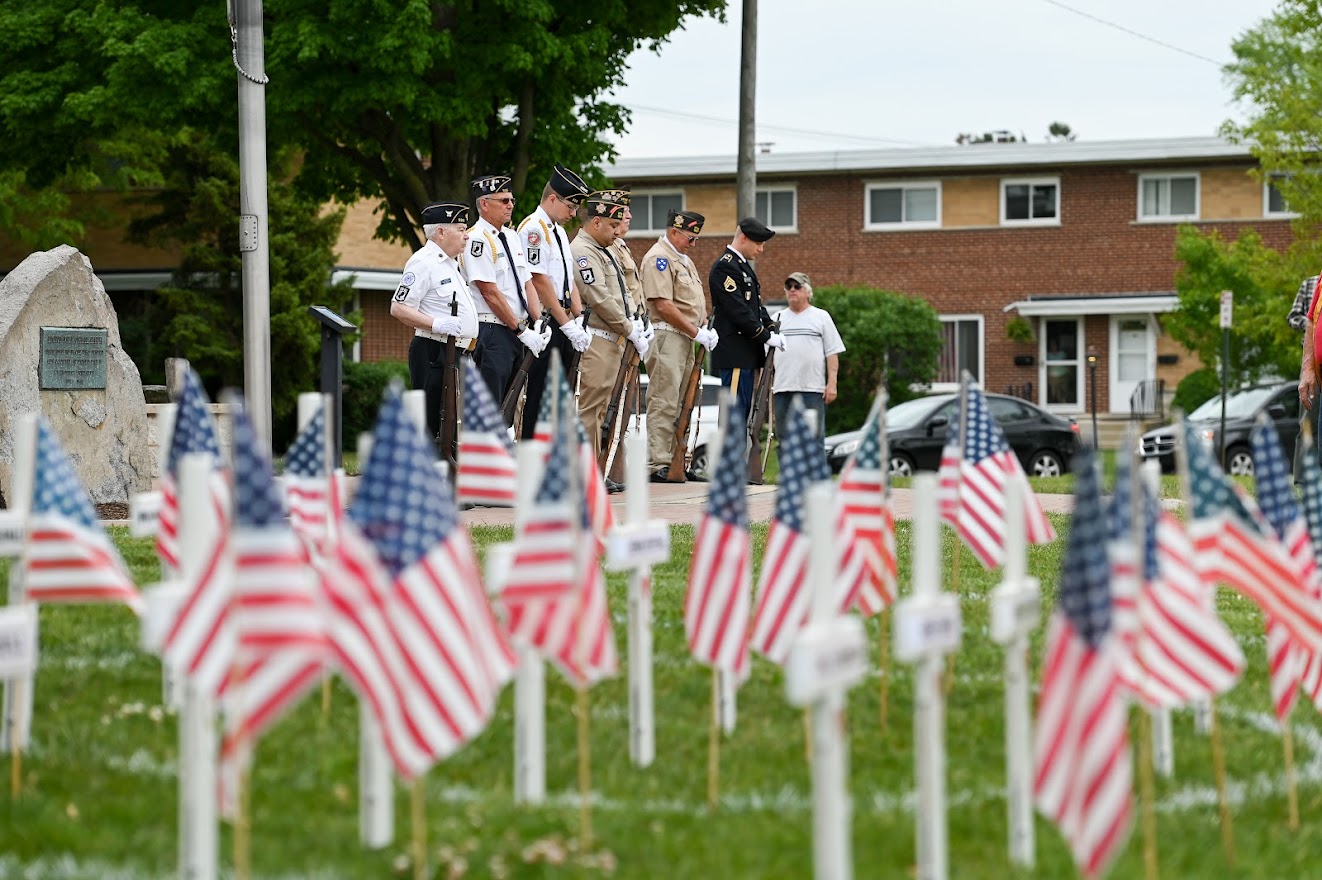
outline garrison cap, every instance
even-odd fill
[[[771,239],[776,234],[755,217],[747,217],[739,221],[738,228],[747,238],[756,243],[763,243]]]
[[[705,218],[702,214],[691,211],[678,211],[671,209],[668,213],[667,226],[672,228],[696,235],[701,233]]]
[[[493,174],[477,177],[470,182],[470,191],[474,199],[493,195],[504,192],[510,192],[511,177],[506,175]]]
[[[581,205],[591,193],[590,189],[578,174],[557,163],[553,169],[549,184],[552,190],[565,201],[576,206]]]
[[[423,225],[461,223],[467,225],[469,218],[469,205],[455,202],[444,202],[431,205],[423,209],[421,216]]]
[[[586,201],[587,218],[600,217],[608,219],[623,219],[625,210],[628,204],[628,194],[622,190],[605,190],[592,193]]]

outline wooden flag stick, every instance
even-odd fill
[[[234,857],[234,875],[237,880],[249,880],[251,873],[250,792],[250,770],[240,770],[238,781],[237,803],[233,837]]]
[[[1155,791],[1152,752],[1152,736],[1150,713],[1139,705],[1139,761],[1141,808],[1144,842],[1144,863],[1146,880],[1157,880],[1159,867],[1157,845],[1155,810]]]
[[[413,856],[413,874],[414,880],[428,880],[428,873],[426,861],[426,831],[423,780],[420,776],[413,781],[411,792],[412,842]]]
[[[590,798],[591,792],[589,718],[589,705],[587,687],[585,681],[580,681],[577,692],[578,782],[579,786],[581,851],[586,853],[591,851],[593,837]],[[586,670],[580,669],[581,676]]]
[[[952,556],[952,567],[950,583],[950,591],[957,596],[959,595],[959,578],[961,559],[962,541],[957,532],[952,528],[954,535],[954,550]],[[953,651],[947,654],[947,665],[944,682],[944,691],[947,695],[953,690],[956,653]]]
[[[879,691],[880,707],[879,711],[880,729],[885,732],[888,724],[888,708],[890,664],[890,608],[883,608],[879,615],[879,666],[880,672]]]
[[[1288,823],[1289,831],[1299,831],[1299,811],[1296,772],[1294,757],[1294,747],[1292,729],[1287,720],[1283,727],[1283,744],[1286,780],[1287,785]]]
[[[1236,863],[1233,829],[1226,783],[1225,760],[1218,715],[1214,700],[1209,699],[1208,706],[1210,721],[1210,739],[1214,770],[1218,792],[1220,822],[1223,847],[1228,864],[1233,868]]]
[[[22,748],[17,742],[13,742],[11,749],[11,797],[15,799],[19,796],[21,788],[21,760]]]
[[[708,807],[710,812],[715,812],[717,806],[719,777],[720,695],[719,670],[713,666],[712,675],[712,691],[711,720],[709,742],[708,777]]]

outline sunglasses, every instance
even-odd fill
[[[513,205],[515,201],[514,197],[503,198],[487,197],[487,200],[503,204]]]
[[[801,289],[801,285],[797,282],[789,282],[785,284],[785,290],[796,290]]]

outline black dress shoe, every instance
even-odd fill
[[[617,494],[623,492],[626,487],[622,484],[606,478],[604,481],[608,494]]]
[[[690,482],[703,483],[709,482],[708,481],[707,477],[701,475],[691,470],[685,472],[686,480]]]
[[[652,483],[666,483],[670,482],[668,475],[668,467],[662,467],[650,475],[649,481]]]

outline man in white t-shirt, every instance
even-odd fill
[[[794,396],[799,395],[808,410],[816,413],[816,428],[819,438],[825,437],[825,407],[837,397],[838,355],[846,350],[829,312],[811,305],[812,291],[808,275],[796,271],[785,280],[785,290],[789,308],[779,313],[780,333],[785,339],[785,348],[776,356],[773,386],[773,410],[776,424],[783,424]]]

